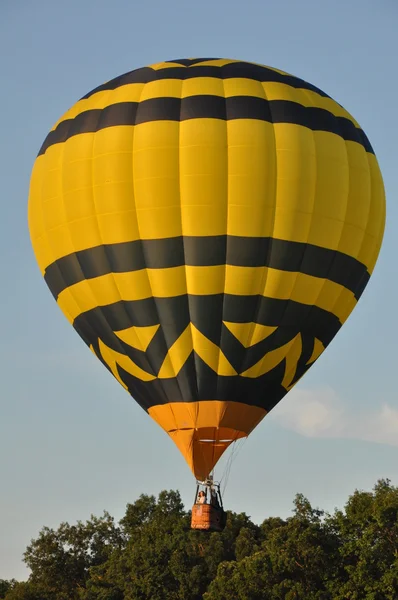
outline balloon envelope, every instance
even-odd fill
[[[247,436],[320,356],[354,308],[371,275],[381,246],[385,217],[385,199],[381,174],[371,145],[357,122],[337,103],[313,85],[276,69],[233,60],[209,59],[181,60],[161,63],[126,73],[88,93],[59,120],[46,138],[33,167],[29,199],[29,225],[34,252],[43,275],[60,308],[89,347],[130,394],[173,439],[198,479],[205,479],[231,441]]]

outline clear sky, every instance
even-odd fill
[[[378,477],[388,477],[398,485],[397,308],[398,303],[397,262],[397,106],[398,6],[395,0],[337,0],[328,3],[317,0],[205,0],[195,3],[179,0],[65,0],[0,0],[0,179],[1,183],[0,256],[1,307],[0,316],[0,578],[25,578],[28,574],[21,560],[25,547],[44,525],[57,527],[62,520],[72,522],[106,510],[120,519],[127,504],[143,492],[157,494],[161,489],[179,488],[188,507],[194,497],[194,484],[190,471],[169,438],[134,402],[88,350],[61,313],[41,277],[30,246],[26,216],[29,179],[35,156],[50,127],[73,103],[92,88],[128,70],[156,62],[180,57],[213,56],[244,59],[277,67],[305,79],[327,92],[355,116],[369,137],[379,159],[386,186],[388,215],[384,244],[374,276],[355,311],[323,356],[275,411],[262,422],[243,447],[234,464],[225,497],[226,505],[259,521],[270,515],[289,516],[295,492],[302,492],[316,505],[330,510],[342,504],[355,487],[370,489]]]

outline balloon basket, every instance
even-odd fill
[[[191,528],[196,530],[220,532],[224,530],[226,523],[226,514],[223,509],[212,506],[208,504],[195,504],[192,509]]]

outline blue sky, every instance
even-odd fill
[[[398,7],[394,0],[336,0],[332,3],[309,0],[188,2],[151,0],[139,3],[128,0],[71,0],[62,3],[51,0],[0,0],[0,176],[1,186],[0,255],[1,306],[0,317],[0,578],[25,578],[28,574],[21,560],[25,547],[44,525],[57,527],[61,521],[83,520],[106,509],[120,519],[127,504],[143,492],[157,494],[161,489],[179,488],[187,505],[193,500],[194,484],[189,469],[171,441],[132,400],[88,350],[60,312],[39,273],[29,241],[26,211],[30,172],[36,154],[49,129],[67,108],[93,87],[124,72],[151,63],[180,57],[215,56],[250,60],[283,69],[313,83],[331,95],[355,116],[369,137],[379,159],[387,194],[387,224],[384,244],[374,276],[352,316],[319,361],[245,443],[234,464],[225,497],[226,505],[259,521],[270,515],[289,516],[295,492],[303,492],[314,504],[330,510],[342,504],[355,487],[369,489],[379,477],[389,477],[398,485],[398,399],[396,390],[397,356],[396,352],[398,288],[396,273],[397,237],[397,116],[398,81],[396,74]]]

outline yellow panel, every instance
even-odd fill
[[[29,231],[32,244],[40,270],[43,274],[50,255],[44,226],[43,217],[41,195],[44,162],[37,160],[33,167],[29,190],[28,211]]]
[[[82,189],[87,189],[90,194],[93,183],[92,160],[81,161],[76,161],[65,166],[62,171],[62,189],[64,193],[66,193]],[[59,174],[59,179],[61,182],[61,178]]]
[[[133,175],[132,160],[131,152],[124,152],[104,154],[93,156],[91,160],[84,165],[88,172],[87,178],[91,185],[95,187],[110,183],[121,182],[125,183],[134,181]],[[82,163],[75,162],[73,165],[73,170],[79,169],[83,169]],[[85,187],[86,182],[82,179],[82,186],[74,186],[77,187]]]
[[[133,149],[135,127],[130,125],[109,127],[101,129],[93,134],[80,134],[69,139],[65,144],[70,150],[71,156],[74,142],[86,139],[91,141],[91,152],[87,155],[96,157],[102,155],[111,155],[115,153],[131,153]]]
[[[345,289],[341,286],[338,286],[329,280],[321,280],[322,284],[318,287],[317,294],[313,300],[314,304],[336,314],[336,304],[341,297],[341,302],[355,302],[353,293]],[[339,316],[342,317],[342,315],[339,311]]]
[[[158,325],[148,326],[133,326],[123,330],[116,331],[115,334],[125,343],[133,347],[145,352],[160,326],[159,323]]]
[[[69,225],[67,224],[60,227],[53,229],[47,231],[45,235],[47,242],[48,249],[48,253],[46,257],[46,262],[44,266],[46,267],[53,262],[59,257],[56,249],[60,246],[63,248],[63,252],[61,256],[65,255],[70,254],[74,251],[74,246],[73,241],[71,237]]]
[[[191,325],[193,348],[200,358],[212,369],[221,376],[232,376],[237,375],[237,373],[220,349],[220,348],[203,335],[192,323]]]
[[[66,225],[67,223],[67,218],[65,212],[63,200],[63,196],[60,195],[42,203],[43,213],[43,220],[46,233],[50,231]]]
[[[248,207],[253,206],[273,206],[275,202],[275,169],[274,142],[272,126],[264,122],[254,125],[252,121],[242,119],[228,122],[228,174],[230,182],[229,199],[231,204],[242,204]],[[249,136],[253,132],[252,139],[245,144],[245,138]]]
[[[292,295],[297,302],[309,305],[316,305],[318,304],[322,288],[328,283],[331,284],[332,289],[336,291],[336,295],[340,293],[342,289],[342,286],[337,285],[333,282],[329,282],[323,279],[309,276],[302,273],[298,273],[295,280]],[[326,298],[324,303],[332,309],[333,307],[333,302]],[[352,296],[353,293],[349,292]]]
[[[179,184],[179,155],[177,150],[179,141],[179,124],[171,122],[163,123],[147,123],[136,126],[134,138],[134,152],[132,166],[134,177],[134,191],[140,237],[144,239],[154,239],[181,235],[180,197]]]
[[[134,181],[108,181],[96,186],[93,190],[97,215],[119,214],[121,220],[124,218],[132,220],[134,224],[136,233],[131,240],[138,239],[139,235],[136,214],[133,215],[128,213],[135,213],[134,188]],[[111,239],[115,239],[115,236],[109,232]],[[123,227],[122,222],[118,227]],[[127,241],[125,238],[123,241]]]
[[[372,273],[377,259],[382,242],[385,224],[386,212],[385,193],[383,181],[377,160],[375,156],[369,154],[367,155],[371,178],[370,181],[372,197],[367,223],[366,232],[361,249],[358,255],[358,260],[366,264],[370,273]]]
[[[276,331],[277,327],[267,326],[252,322],[242,323],[236,323],[224,321],[223,322],[230,331],[241,343],[244,347],[248,348],[258,343]]]
[[[137,153],[145,149],[150,150],[153,148],[167,148],[178,153],[180,140],[179,135],[180,122],[172,121],[160,121],[156,122],[150,122],[140,123],[139,125],[126,127],[126,129],[130,129],[132,136],[134,131],[134,153]]]
[[[274,127],[277,157],[277,184],[274,201],[276,206],[274,216],[272,235],[276,238],[307,243],[311,224],[311,218],[315,195],[316,167],[315,150],[312,132],[305,128],[293,125],[276,124]]]
[[[66,164],[81,160],[86,160],[91,158],[93,149],[93,145],[95,136],[104,131],[114,130],[116,128],[109,128],[97,133],[84,133],[70,137],[66,142],[56,144],[49,147],[44,155],[38,156],[35,164],[43,164],[42,168],[46,173],[55,170],[60,170],[65,168]]]
[[[375,255],[377,244],[377,239],[376,237],[365,234],[359,251],[357,255],[357,259],[361,262],[366,265],[370,274],[372,273],[372,266],[374,262],[373,258]]]
[[[257,378],[267,373],[281,363],[291,349],[294,344],[297,336],[281,347],[269,352],[263,357],[254,365],[242,373],[241,374],[242,376],[252,378]]]
[[[63,190],[62,171],[61,167],[54,168],[49,170],[44,167],[43,173],[42,184],[41,191],[40,189],[41,200],[43,203],[50,202],[54,200],[59,202]]]
[[[188,266],[185,267],[185,271],[183,275],[186,280],[186,288],[187,293],[195,295],[216,294],[220,294],[224,292],[225,288],[225,272],[228,267],[224,265],[219,265],[217,266],[202,267]],[[167,286],[169,282],[166,280]]]
[[[137,210],[137,216],[139,225],[140,239],[155,239],[173,237],[177,237],[182,235],[181,222],[181,210],[178,204],[174,206],[168,206],[148,209],[142,208]]]
[[[223,80],[224,85],[225,97],[242,96],[247,96],[258,97],[264,99],[266,98],[264,90],[262,84],[260,82],[246,78],[232,78]]]
[[[369,273],[372,274],[376,262],[379,254],[382,242],[382,236],[377,239],[377,240],[375,244],[374,249],[372,256],[370,260]]]
[[[250,347],[258,343],[263,340],[270,335],[275,331],[276,331],[277,327],[266,326],[261,324],[255,323],[254,328],[252,332],[250,342]]]
[[[182,231],[184,235],[214,235],[227,234],[227,212],[226,208],[228,195],[227,128],[224,121],[213,119],[193,119],[180,123],[180,155],[179,159],[180,173],[180,192]]]
[[[54,224],[53,226],[63,227],[70,222],[77,221],[77,220],[91,218],[95,216],[95,207],[92,187],[88,188],[84,188],[63,194],[63,202],[58,202],[59,206],[62,206],[63,210],[63,218],[59,224]],[[57,243],[57,248],[54,249],[57,254],[59,253],[60,249]],[[49,224],[47,229],[50,229]]]
[[[44,154],[37,157],[36,161],[43,161],[45,165],[43,168],[45,171],[49,171],[63,168],[63,163],[66,149],[63,146],[65,145],[60,143],[49,147]],[[90,135],[89,133],[84,135]]]
[[[307,238],[308,243],[322,247],[325,247],[334,250],[338,249],[343,230],[344,222],[342,221],[331,219],[328,217],[321,216],[314,213],[311,217],[311,228]]]
[[[385,221],[385,194],[383,181],[376,157],[368,154],[367,156],[370,170],[371,180],[372,201],[367,226],[367,233],[374,236],[379,240],[381,240],[383,233]]]
[[[276,177],[275,142],[272,124],[253,120],[240,119],[227,123],[228,143],[228,234],[240,236],[268,236],[272,235],[275,207]]]
[[[286,272],[268,268],[262,291],[262,294],[267,297],[273,298],[277,297],[281,299],[287,299],[291,298],[296,281],[299,274],[296,272]],[[314,282],[315,286],[321,285],[323,280],[315,280]],[[312,283],[312,277],[309,281],[310,286]]]
[[[255,237],[272,237],[273,233],[273,227],[275,211],[274,206],[270,207],[265,207],[261,204],[248,206],[241,204],[235,204],[231,203],[228,207],[228,235]],[[229,189],[233,191],[231,195],[237,190],[236,179],[230,179],[230,184]],[[244,189],[244,185],[241,185],[242,189]]]
[[[263,293],[265,281],[267,280],[269,268],[265,267],[243,267],[226,265],[225,270],[225,289],[228,293],[236,295],[254,295]]]
[[[45,154],[46,160],[48,160],[48,168],[60,168],[64,169],[73,168],[74,161],[84,161],[91,160],[97,140],[103,138],[103,130],[95,133],[89,132],[71,136],[66,142],[56,144],[48,148]],[[114,134],[119,128],[107,128],[108,132],[107,138],[109,141],[109,146],[106,152],[109,154],[115,150],[119,151],[123,150],[123,142],[119,131],[117,138]],[[129,128],[123,128],[125,132]],[[112,140],[116,137],[116,141]],[[129,132],[131,134],[131,128]]]
[[[250,192],[255,191],[258,185],[262,186],[258,197],[262,203],[267,200],[266,204],[272,205],[274,201],[276,160],[275,159],[275,141],[274,126],[270,123],[263,121],[248,119],[235,119],[227,122],[228,154],[228,164],[231,176],[242,177],[255,177],[255,186]],[[249,198],[245,202],[257,203],[253,199]],[[229,201],[233,202],[237,200],[232,196]],[[244,199],[243,193],[240,200]],[[233,193],[234,189],[229,191]]]
[[[97,221],[100,234],[101,243],[105,244],[120,243],[126,241],[132,241],[140,239],[140,232],[138,227],[136,210],[133,207],[130,211],[122,210],[117,212],[97,214]],[[83,247],[84,238],[75,236],[75,245],[79,244]],[[95,244],[88,236],[84,247],[88,248]],[[96,192],[96,203],[99,196],[99,189]],[[125,188],[126,198],[127,196],[128,188]],[[103,198],[107,192],[103,189]],[[110,186],[109,190],[114,189],[114,186]],[[84,229],[81,233],[84,235]]]
[[[47,233],[50,246],[53,250],[53,261],[60,255],[56,250],[60,247],[64,250],[61,256],[71,253],[79,249],[79,247],[92,247],[100,245],[103,242],[99,233],[97,217],[94,214],[93,216],[77,220],[56,228],[49,229]]]
[[[43,178],[44,164],[43,160],[39,160],[37,159],[33,165],[29,189],[28,208],[29,229],[32,241],[43,235],[44,231],[43,224],[43,219],[41,207],[42,200],[41,199],[42,180]]]
[[[302,350],[302,339],[300,334],[295,337],[294,342],[292,346],[286,356],[286,362],[285,373],[282,381],[282,385],[287,391],[291,385],[296,372],[298,362],[300,358]]]
[[[144,87],[139,99],[140,102],[150,99],[157,98],[166,97],[181,98],[181,94],[183,83],[183,81],[178,79],[163,79],[160,80],[149,82]]]
[[[277,158],[277,176],[276,205],[278,210],[307,213],[311,213],[314,207],[317,175],[317,158],[313,132],[305,127],[288,124],[276,124],[274,128]],[[278,218],[274,226],[278,227]],[[295,232],[291,232],[293,237]]]
[[[349,167],[349,192],[347,200],[347,209],[345,215],[345,221],[340,241],[338,247],[339,251],[355,257],[359,256],[368,222],[372,202],[371,191],[371,183],[368,159],[365,151],[359,144],[352,142],[346,142],[346,148]]]
[[[172,152],[170,148],[165,147],[161,148],[153,148],[147,151],[135,152],[133,161],[135,202],[137,210],[151,208],[155,210],[158,208],[165,208],[179,205],[179,176],[178,153]],[[144,223],[142,227],[147,227]]]
[[[322,353],[325,349],[325,348],[321,341],[316,338],[314,340],[314,348],[311,356],[307,363],[307,365],[311,364],[317,360]]]
[[[365,233],[363,229],[355,227],[348,222],[344,222],[338,248],[339,252],[346,254],[355,258],[359,257],[364,241],[364,237]]]
[[[225,96],[224,89],[224,80],[222,79],[211,77],[199,77],[195,78],[187,79],[182,82],[182,88],[181,97],[184,98],[196,95],[213,95],[223,97]]]
[[[130,358],[125,355],[115,351],[107,346],[100,338],[99,341],[99,348],[103,359],[107,364],[115,377],[124,388],[127,389],[127,387],[123,382],[116,367],[119,366],[129,373],[143,381],[153,381],[156,377],[146,372],[133,362]]]
[[[268,270],[263,296],[279,299],[288,299],[310,305],[314,304],[335,314],[340,318],[342,316],[335,307],[336,298],[340,298],[344,304],[355,302],[353,293],[337,283],[303,274],[280,271],[261,267],[227,267],[230,274],[227,281],[228,286],[224,288],[224,280],[221,275],[226,267],[222,266],[204,267],[185,266],[160,269],[146,269],[124,273],[114,273],[76,283],[60,293],[58,300],[59,306],[75,318],[81,313],[99,306],[104,306],[123,300],[127,301],[140,300],[151,297],[175,297],[189,293],[194,295],[217,294],[224,292],[228,294],[243,295],[238,283],[244,269],[250,272],[254,280],[261,280],[263,272]],[[255,287],[251,293],[255,295],[259,292]],[[79,305],[79,311],[76,313],[76,301]],[[321,292],[325,285],[325,293]]]
[[[347,208],[347,204],[349,189],[349,167],[347,159],[347,153],[345,141],[337,135],[328,132],[314,131],[313,133],[316,151],[316,168],[315,203],[313,209],[315,215],[324,217],[335,220],[344,220]]]
[[[170,267],[172,268],[156,269],[146,269],[147,278],[149,285],[150,295],[157,297],[171,297],[186,294],[187,292],[187,287],[184,267]],[[204,287],[203,283],[203,277],[201,282],[196,282]],[[206,267],[203,267],[204,272],[206,272]],[[142,291],[146,294],[146,289]],[[210,280],[212,280],[211,275],[210,276]],[[143,299],[146,296],[142,296]]]
[[[329,291],[329,295],[327,292],[323,293],[323,288],[315,303],[315,305],[336,315],[342,324],[343,323],[355,306],[357,302],[353,293],[342,286],[340,288],[340,292],[335,286],[337,285],[330,281],[325,280],[324,288]],[[333,302],[333,297],[337,298],[336,303]],[[348,314],[347,311],[347,306],[348,308]]]
[[[177,375],[187,360],[192,351],[192,335],[190,323],[185,330],[171,347],[168,352],[160,369],[158,375],[158,379],[167,378],[172,378]]]

